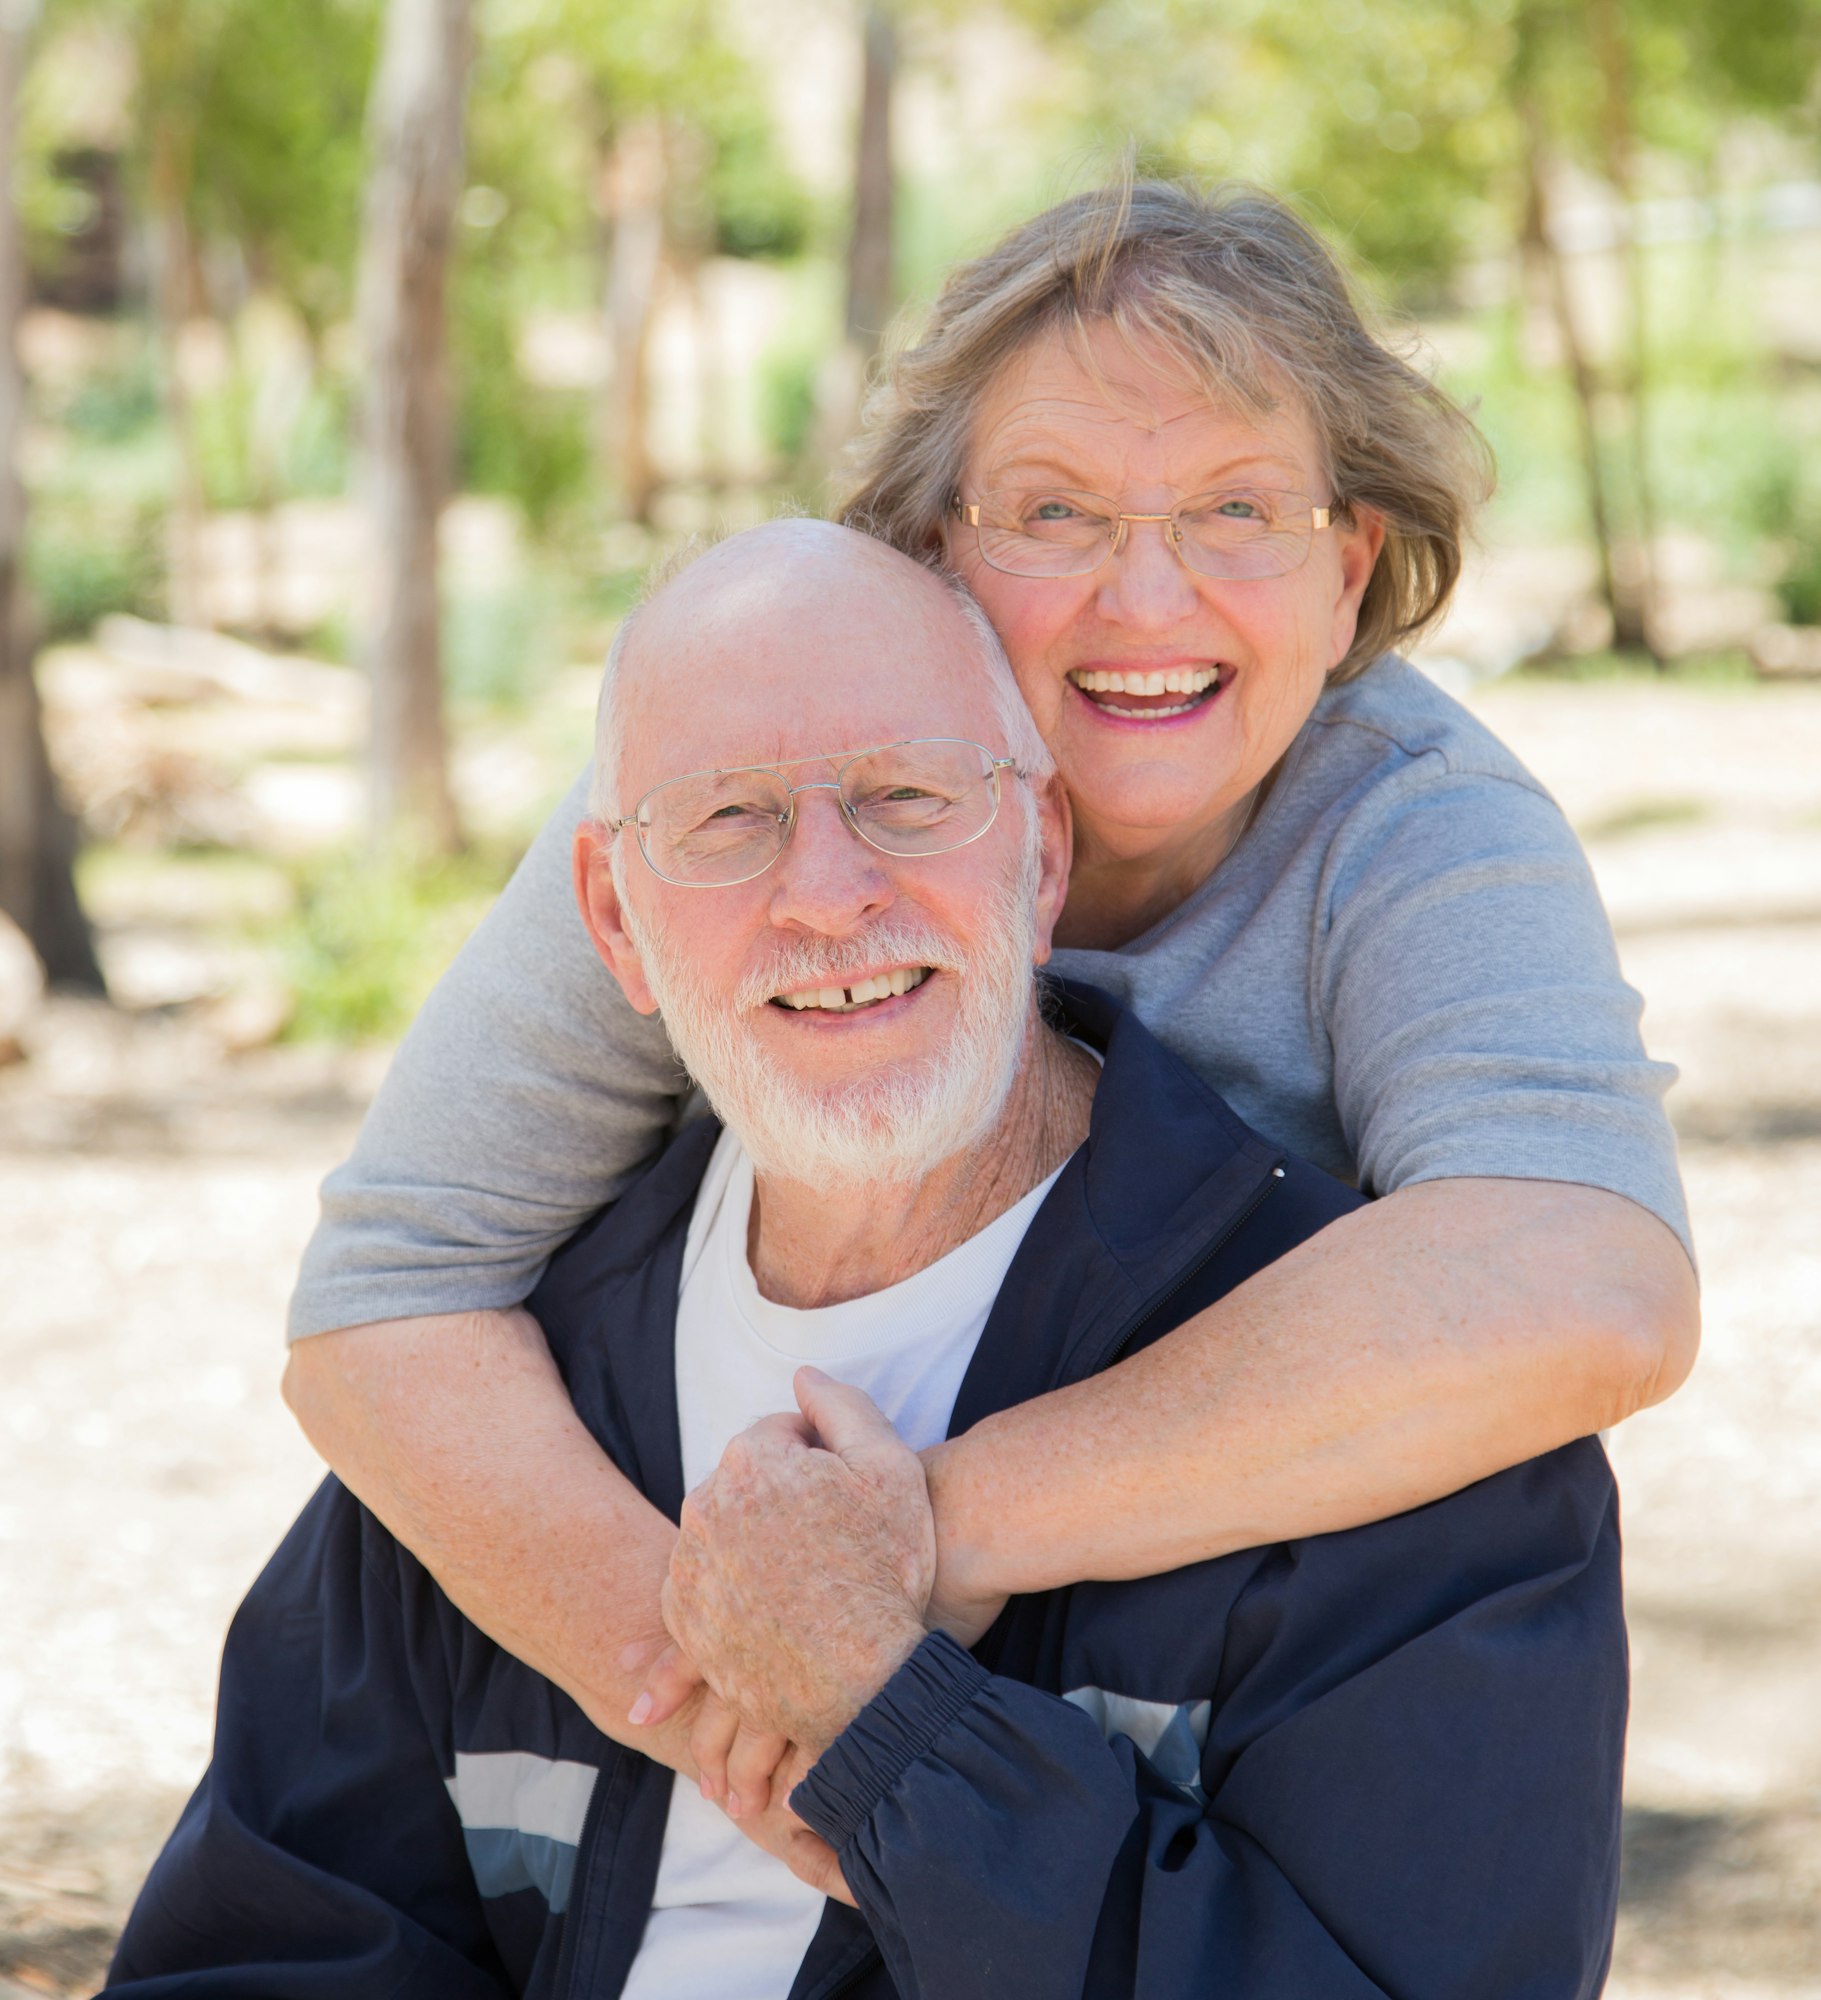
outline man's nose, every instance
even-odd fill
[[[1100,572],[1099,609],[1110,623],[1139,630],[1167,631],[1193,614],[1199,602],[1198,578],[1181,558],[1173,542],[1168,520],[1145,519],[1128,522],[1122,546],[1106,560]]]
[[[895,891],[883,864],[886,858],[856,833],[841,809],[835,787],[818,784],[797,788],[794,795],[796,819],[789,839],[772,872],[775,879],[770,908],[772,922],[780,927],[795,926],[829,935],[843,935],[877,914],[895,900]]]

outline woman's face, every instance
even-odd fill
[[[1058,579],[1006,575],[983,562],[973,530],[950,521],[948,557],[987,610],[1071,794],[1081,860],[1178,858],[1212,868],[1234,836],[1255,793],[1311,712],[1328,672],[1346,653],[1383,531],[1374,517],[1316,532],[1307,559],[1288,576],[1240,581],[1206,579],[1179,560],[1161,523],[1131,523],[1123,549],[1086,576]],[[995,490],[1054,487],[1109,496],[1127,513],[1164,513],[1174,502],[1233,485],[1300,493],[1318,507],[1332,500],[1313,428],[1290,404],[1258,425],[1212,402],[1162,356],[1129,347],[1109,325],[1089,333],[1091,371],[1059,333],[1044,337],[1011,362],[983,401],[961,486],[968,501]],[[1188,675],[1187,688],[1154,695],[1084,688],[1083,677],[1107,673]]]

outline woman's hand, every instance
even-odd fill
[[[749,1724],[706,1685],[693,1661],[668,1636],[631,1645],[620,1655],[623,1671],[643,1678],[643,1689],[627,1716],[634,1729],[676,1735],[666,1727],[679,1719],[702,1796],[740,1821],[754,1820],[787,1798],[789,1786],[773,1782],[792,1747],[784,1737]],[[655,1748],[659,1761],[671,1761]]]
[[[641,1716],[645,1695],[633,1706],[638,1728],[651,1732],[651,1755],[687,1775],[692,1768],[703,1798],[723,1809],[749,1839],[789,1867],[795,1876],[820,1894],[854,1905],[834,1850],[790,1811],[788,1798],[813,1761],[796,1745],[748,1724],[713,1692],[674,1642],[656,1641],[628,1647],[620,1660],[624,1671],[644,1674],[653,1708]],[[668,1706],[658,1714],[659,1687]]]
[[[858,1907],[843,1874],[835,1850],[792,1813],[788,1804],[789,1794],[807,1773],[812,1760],[796,1746],[789,1746],[788,1754],[771,1781],[772,1801],[763,1814],[739,1818],[740,1829],[760,1847],[782,1861],[800,1881],[819,1893],[852,1907]]]

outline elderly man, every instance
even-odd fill
[[[488,1640],[336,1481],[321,1490],[238,1614],[226,1648],[215,1761],[158,1863],[123,1938],[111,1990],[138,1995],[623,1995],[639,2000],[958,2000],[1075,1994],[1310,1996],[1593,1994],[1602,1980],[1614,1906],[1625,1676],[1614,1493],[1591,1440],[1383,1524],[1125,1582],[1014,1600],[971,1653],[932,1623],[933,1527],[915,1449],[1160,1336],[1358,1200],[1250,1132],[1127,1013],[1083,988],[1040,1002],[1035,981],[1067,875],[1068,809],[987,627],[939,578],[841,530],[799,522],[736,537],[697,561],[622,628],[603,694],[596,811],[577,837],[578,898],[601,955],[636,1006],[657,1008],[721,1119],[690,1124],[631,1193],[555,1258],[533,1302],[584,1421],[644,1493],[681,1520],[666,1617],[730,1708],[793,1746],[770,1810],[737,1825],[682,1776],[601,1736],[569,1697]],[[689,1768],[676,1728],[653,1749]]]

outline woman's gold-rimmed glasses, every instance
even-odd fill
[[[1158,523],[1181,561],[1197,574],[1217,580],[1258,580],[1288,575],[1305,562],[1316,533],[1331,526],[1334,510],[1295,492],[1232,487],[1186,499],[1163,513],[1129,513],[1105,496],[1059,488],[999,489],[970,502],[957,493],[953,505],[962,522],[975,531],[982,560],[1001,573],[1030,578],[1068,578],[1088,574],[1122,549],[1132,523]]]

